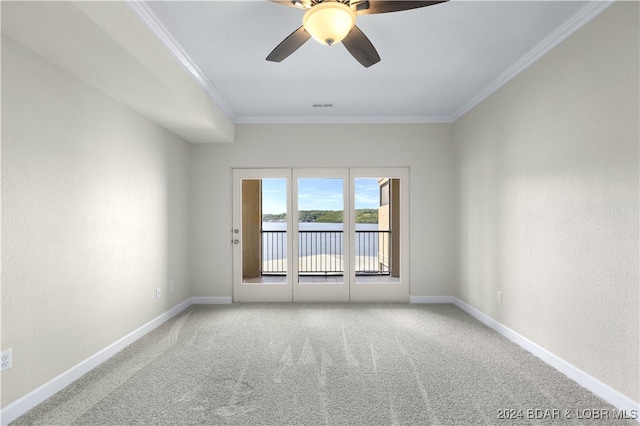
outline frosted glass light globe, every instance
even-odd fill
[[[313,38],[319,42],[330,46],[343,40],[349,33],[355,24],[356,16],[352,9],[348,6],[340,2],[332,1],[327,1],[318,4],[307,10],[303,18],[303,27]]]

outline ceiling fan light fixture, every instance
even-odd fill
[[[314,39],[323,44],[330,45],[341,42],[349,33],[355,24],[356,16],[353,10],[348,6],[340,2],[334,1],[325,1],[310,8],[305,14],[303,18],[303,27]]]

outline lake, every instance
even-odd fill
[[[325,254],[332,255],[342,255],[344,247],[343,223],[318,223],[300,222],[299,227],[299,256],[304,256]],[[263,260],[286,259],[286,232],[286,222],[263,222]],[[355,256],[378,257],[378,244],[388,244],[389,234],[384,231],[378,232],[378,224],[356,224]]]
[[[343,230],[343,223],[329,223],[307,222],[300,222],[298,225],[300,231],[315,231],[320,230],[339,231]],[[286,222],[262,222],[262,229],[265,231],[282,231],[286,230]],[[356,224],[356,230],[378,230],[378,223],[368,223],[366,224]]]

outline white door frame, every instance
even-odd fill
[[[355,179],[376,177],[395,178],[400,178],[400,276],[398,281],[388,282],[382,280],[362,282],[355,279],[355,267],[351,267],[350,301],[397,301],[408,302],[410,285],[409,252],[409,172],[409,168],[350,168],[350,201],[349,212],[355,212]],[[355,253],[355,238],[349,238],[351,246],[350,253]],[[355,230],[355,218],[352,214],[351,230]],[[352,263],[356,258],[352,255],[350,259]]]
[[[293,300],[297,302],[342,301],[349,301],[350,276],[351,259],[348,241],[350,234],[350,228],[349,191],[349,169],[333,169],[327,168],[323,169],[317,168],[311,169],[295,168],[293,172],[293,189],[292,194],[293,205],[292,209],[294,237],[292,235],[293,243],[292,250],[296,259],[293,263]],[[343,278],[341,283],[301,283],[299,276],[299,265],[298,261],[299,245],[298,233],[299,229],[298,210],[298,183],[300,178],[339,178],[343,180],[343,242]]]
[[[238,244],[233,244],[233,302],[350,301],[408,301],[410,285],[409,244],[409,168],[286,168],[266,169],[232,169],[233,189],[232,241],[238,240]],[[308,177],[343,178],[344,208],[343,212],[344,232],[344,270],[343,283],[319,284],[299,283],[298,246],[298,208],[297,193],[298,179]],[[287,267],[286,284],[255,284],[242,282],[242,214],[242,179],[260,179],[263,178],[287,178],[287,248]],[[355,179],[361,177],[384,177],[400,179],[400,279],[392,283],[382,280],[357,283],[355,273],[355,214]],[[233,233],[237,229],[239,234]]]
[[[232,169],[233,191],[232,233],[231,233],[233,252],[233,302],[292,302],[292,276],[290,272],[293,259],[293,250],[287,250],[287,269],[286,282],[278,284],[248,283],[243,283],[242,234],[242,179],[286,178],[287,232],[287,247],[292,247],[292,217],[290,213],[291,199],[291,169]]]

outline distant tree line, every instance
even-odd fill
[[[306,222],[331,223],[341,223],[343,220],[343,211],[319,210],[299,211],[299,222]],[[378,223],[378,209],[356,209],[355,223]],[[263,214],[262,218],[264,222],[282,222],[286,221],[286,213],[281,213],[279,214]]]
[[[355,223],[378,223],[378,209],[356,209]]]

